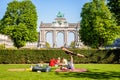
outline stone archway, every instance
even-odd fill
[[[64,33],[62,32],[57,32],[57,37],[56,35],[57,39],[56,37],[57,41],[56,40],[57,47],[60,47],[64,45]]]
[[[50,47],[54,46],[50,44],[53,44],[53,39],[52,41],[53,37],[52,39],[53,35],[52,37],[52,31],[48,31],[47,33],[46,31],[46,42],[49,43]]]
[[[78,34],[78,32],[80,28],[80,23],[68,23],[64,17],[64,16],[57,16],[57,18],[55,18],[55,20],[51,23],[45,23],[41,22],[40,26],[39,39],[38,43],[38,47],[42,48],[45,47],[46,37],[45,36],[47,32],[52,32],[53,47],[51,48],[57,48],[57,40],[56,42],[57,38],[56,40],[58,32],[62,32],[64,36],[64,45],[62,46],[67,47],[68,47],[68,41],[67,43],[68,39],[68,34],[69,32],[73,32],[75,35],[74,34],[75,42],[75,47],[79,47],[82,45],[79,45],[83,42],[80,42]],[[59,14],[60,15],[60,11]]]
[[[70,31],[68,33],[68,42],[67,40],[68,44],[69,48],[71,46],[69,45],[73,42],[75,42],[75,33]]]

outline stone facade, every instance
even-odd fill
[[[13,44],[12,40],[6,35],[0,34],[0,45],[3,45],[4,43],[5,47],[6,48],[10,48],[14,47]]]
[[[15,48],[13,44],[13,42],[9,37],[9,36],[1,34],[0,35],[0,45],[4,45],[6,49],[7,48]],[[37,48],[37,46],[38,42],[34,42],[30,43],[32,42],[28,42],[25,44],[27,45],[22,48]]]
[[[13,44],[15,44],[13,42],[9,37],[9,36],[1,34],[0,35],[0,45],[4,45],[6,49],[7,48],[15,48]],[[28,42],[25,44],[27,45],[22,48],[37,48],[37,46],[38,42],[34,42],[30,43],[32,42]]]
[[[46,39],[46,35],[48,32],[52,32],[53,40],[52,38],[53,42],[53,45],[52,43],[53,47],[53,48],[57,48],[57,44],[56,41],[57,43],[56,39],[57,33],[62,32],[64,36],[64,45],[62,46],[67,47],[68,47],[68,41],[67,43],[68,39],[68,33],[70,32],[74,33],[74,37],[75,41],[74,40],[75,44],[75,47],[79,47],[79,48],[83,46],[83,44],[79,39],[78,33],[80,32],[78,32],[80,28],[80,23],[68,23],[62,14],[59,12],[57,16],[57,19],[56,17],[52,23],[45,23],[41,22],[40,27],[40,31],[39,35],[38,46],[39,48],[43,48],[46,47],[45,43],[47,42]]]

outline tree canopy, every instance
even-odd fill
[[[81,15],[82,19],[80,23],[81,29],[79,30],[80,38],[83,42],[85,45],[90,46],[96,48],[112,43],[115,38],[117,37],[118,33],[118,26],[117,28],[115,19],[108,8],[105,3],[105,0],[94,0],[91,2],[87,3],[83,6]]]
[[[6,11],[5,14],[1,20],[0,27],[0,33],[6,34],[9,35],[14,42],[14,45],[18,48],[23,47],[26,43],[27,41],[32,42],[39,40],[37,38],[38,33],[37,30],[37,15],[36,8],[33,3],[29,0],[25,0],[20,2],[18,1],[14,1],[9,3]]]
[[[107,4],[111,12],[114,13],[115,16],[117,21],[117,23],[120,27],[120,0],[107,0]]]

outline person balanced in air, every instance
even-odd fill
[[[67,54],[73,55],[74,56],[85,57],[84,55],[77,53],[75,53],[69,50],[64,47],[61,47],[62,50]]]

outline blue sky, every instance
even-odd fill
[[[75,23],[80,21],[81,19],[80,15],[83,5],[88,2],[90,2],[93,0],[31,0],[36,7],[37,11],[38,19],[37,24],[38,22],[37,28],[38,26],[37,30],[39,31],[39,26],[41,21],[48,23],[54,22],[53,21],[55,17],[56,19],[56,16],[59,11],[63,13],[64,15],[64,16],[69,23]],[[7,5],[8,3],[14,0],[0,0],[0,18],[1,20],[4,15],[7,7]],[[18,0],[20,1],[22,0]]]

